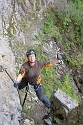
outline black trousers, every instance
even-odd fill
[[[50,102],[48,98],[44,95],[42,85],[40,84],[29,83],[30,85],[34,86],[34,89],[39,100],[43,102],[46,107],[50,108]],[[18,89],[20,90],[29,85],[28,84],[28,83],[26,79],[24,77],[20,83],[19,82]]]

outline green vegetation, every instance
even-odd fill
[[[61,89],[65,92],[70,96],[77,100],[79,103],[78,97],[77,97],[71,84],[70,85],[71,81],[71,77],[68,75],[67,75],[63,77],[63,80]]]
[[[71,84],[71,77],[69,75],[65,75],[64,77],[63,75],[63,82],[61,82],[58,80],[56,80],[55,85],[63,91],[68,95],[78,101],[76,102],[79,102],[79,100],[75,93],[75,92]]]
[[[55,25],[55,20],[53,12],[52,13],[50,9],[49,9],[50,13],[48,12],[47,14],[46,12],[45,20],[44,24],[41,29],[45,35],[45,36],[44,40],[46,37],[46,40],[44,41],[46,41],[52,38],[53,37],[55,37],[61,41],[62,41],[62,37],[61,36],[58,28],[56,24]]]
[[[25,106],[24,106],[22,111],[25,113],[28,118],[29,118],[30,110]]]
[[[37,40],[41,40],[43,42],[41,43],[48,42],[52,38],[57,38],[60,42],[60,44],[63,44],[65,53],[64,56],[66,58],[64,58],[70,68],[73,67],[78,67],[76,68],[80,69],[80,67],[83,63],[83,54],[82,50],[83,42],[83,36],[82,38],[83,32],[83,15],[82,11],[83,9],[83,5],[82,1],[72,1],[74,2],[69,2],[69,7],[64,10],[64,12],[63,12],[56,8],[55,7],[47,10],[45,13],[45,21],[43,26],[42,26],[40,33],[39,31],[39,35],[35,36],[36,41]],[[54,73],[54,67],[50,67],[52,68],[49,68],[42,70],[42,75],[41,73],[42,78],[42,82],[44,90],[45,90],[45,94],[50,98],[52,91],[53,93],[54,88],[59,88],[66,92],[68,95],[72,97],[78,101],[79,101],[78,98],[75,93],[72,86],[71,85],[71,79],[69,75],[63,76],[62,80],[63,82],[55,78]],[[37,53],[38,51],[38,55],[37,59],[41,59],[45,61],[46,60],[47,62],[47,58],[44,55],[42,47],[44,45],[40,45],[36,47]],[[63,33],[64,35],[66,37],[63,37]],[[43,32],[42,34],[41,32],[42,30]],[[80,48],[80,52],[79,54],[79,50]],[[58,69],[57,67],[56,69]]]
[[[55,21],[54,23],[54,18],[52,14],[50,13],[49,12],[46,16],[46,20],[45,20],[44,24],[41,29],[45,35],[49,36],[49,38],[54,37],[54,36],[58,37],[59,33],[58,28],[57,28],[55,24],[54,26]]]

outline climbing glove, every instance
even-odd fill
[[[62,56],[59,54],[57,54],[57,58],[58,60],[62,60]]]
[[[17,88],[18,88],[18,81],[14,81],[14,87]]]

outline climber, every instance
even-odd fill
[[[27,51],[26,54],[28,61],[23,64],[22,65],[19,71],[19,73],[15,82],[14,83],[14,87],[18,88],[20,90],[29,85],[28,84],[28,83],[33,86],[37,96],[39,99],[39,100],[43,102],[46,107],[50,108],[50,103],[49,99],[45,96],[44,97],[43,90],[41,83],[41,79],[40,75],[42,68],[50,67],[56,64],[57,63],[61,63],[61,56],[56,56],[59,58],[56,58],[50,62],[46,62],[38,61],[36,59],[36,53],[34,49],[31,49]]]

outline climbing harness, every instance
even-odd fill
[[[41,85],[42,84],[38,84],[36,87],[35,91],[39,91],[38,90]]]

